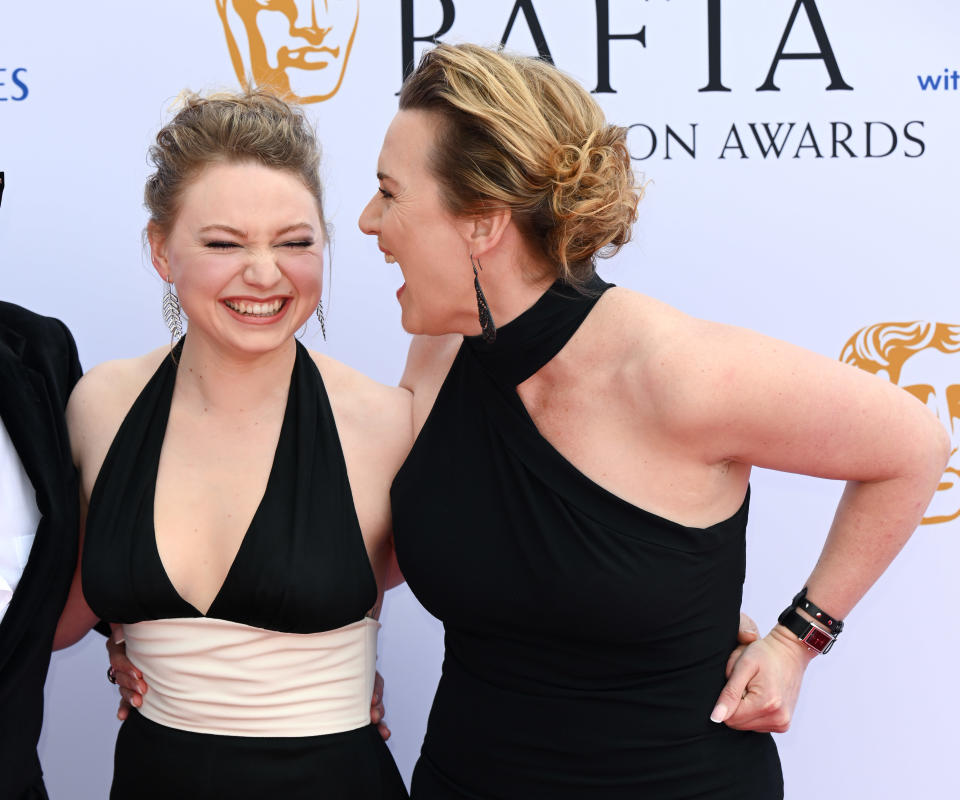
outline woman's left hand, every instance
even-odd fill
[[[722,722],[733,729],[763,732],[786,732],[791,722],[805,669],[815,654],[800,643],[795,636],[778,625],[765,637],[745,646],[740,646],[731,654],[726,667],[727,682],[710,717],[715,722]]]

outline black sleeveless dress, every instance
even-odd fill
[[[587,479],[540,435],[514,389],[556,355],[575,332],[608,284],[595,277],[583,295],[558,282],[520,317],[501,328],[492,346],[475,337],[466,337],[425,424],[392,487],[394,534],[400,566],[414,594],[445,626],[444,666],[410,793],[413,800],[688,800],[773,800],[783,793],[779,758],[771,735],[735,731],[708,719],[724,682],[725,661],[736,644],[744,568],[748,498],[732,518],[705,529],[685,527],[633,506]]]
[[[278,632],[305,634],[334,630],[362,619],[376,601],[377,589],[357,519],[335,423],[320,373],[306,350],[298,344],[281,431],[265,493],[224,582],[206,616]],[[186,798],[349,798],[353,800],[396,800],[407,797],[399,772],[377,730],[371,725],[328,735],[261,737],[203,734],[160,725],[133,711],[121,727],[117,741],[112,799]],[[176,361],[166,357],[125,417],[100,471],[90,499],[83,555],[83,589],[90,607],[104,620],[123,623],[205,617],[179,596],[166,574],[156,546],[153,503],[158,466],[176,375]]]

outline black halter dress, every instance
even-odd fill
[[[685,527],[631,505],[585,477],[540,435],[514,388],[558,354],[608,286],[596,277],[583,295],[557,282],[534,306],[500,329],[493,345],[466,337],[424,426],[392,487],[394,534],[400,566],[414,594],[445,626],[444,666],[410,793],[414,800],[708,800],[774,800],[783,796],[777,748],[768,734],[737,732],[708,719],[724,682],[725,661],[736,644],[744,567],[748,498],[733,517],[704,529]]]
[[[124,623],[128,652],[135,642],[147,663],[139,663],[149,687],[141,714],[133,711],[118,732],[112,799],[247,798],[399,800],[408,796],[392,758],[368,716],[377,623],[364,616],[376,601],[377,589],[357,519],[336,426],[320,373],[306,350],[298,344],[280,435],[265,493],[224,582],[206,616],[180,597],[165,571],[157,549],[154,528],[154,497],[157,472],[176,376],[176,360],[165,358],[126,416],[105,459],[90,498],[83,555],[83,589],[91,608],[104,620]],[[336,732],[298,736],[304,730],[326,729],[334,717]],[[346,646],[354,648],[356,659],[344,669]],[[279,728],[284,732],[274,737],[257,733]]]

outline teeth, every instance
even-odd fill
[[[244,315],[255,316],[272,316],[279,312],[284,302],[281,298],[268,303],[250,303],[242,301],[224,301],[227,306],[236,312]]]
[[[386,262],[386,263],[390,264],[397,263],[397,261],[395,257],[389,254],[384,253],[384,258]]]

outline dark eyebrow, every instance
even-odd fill
[[[388,180],[395,180],[390,176],[385,173],[378,171],[376,174],[376,176],[379,181]]]

